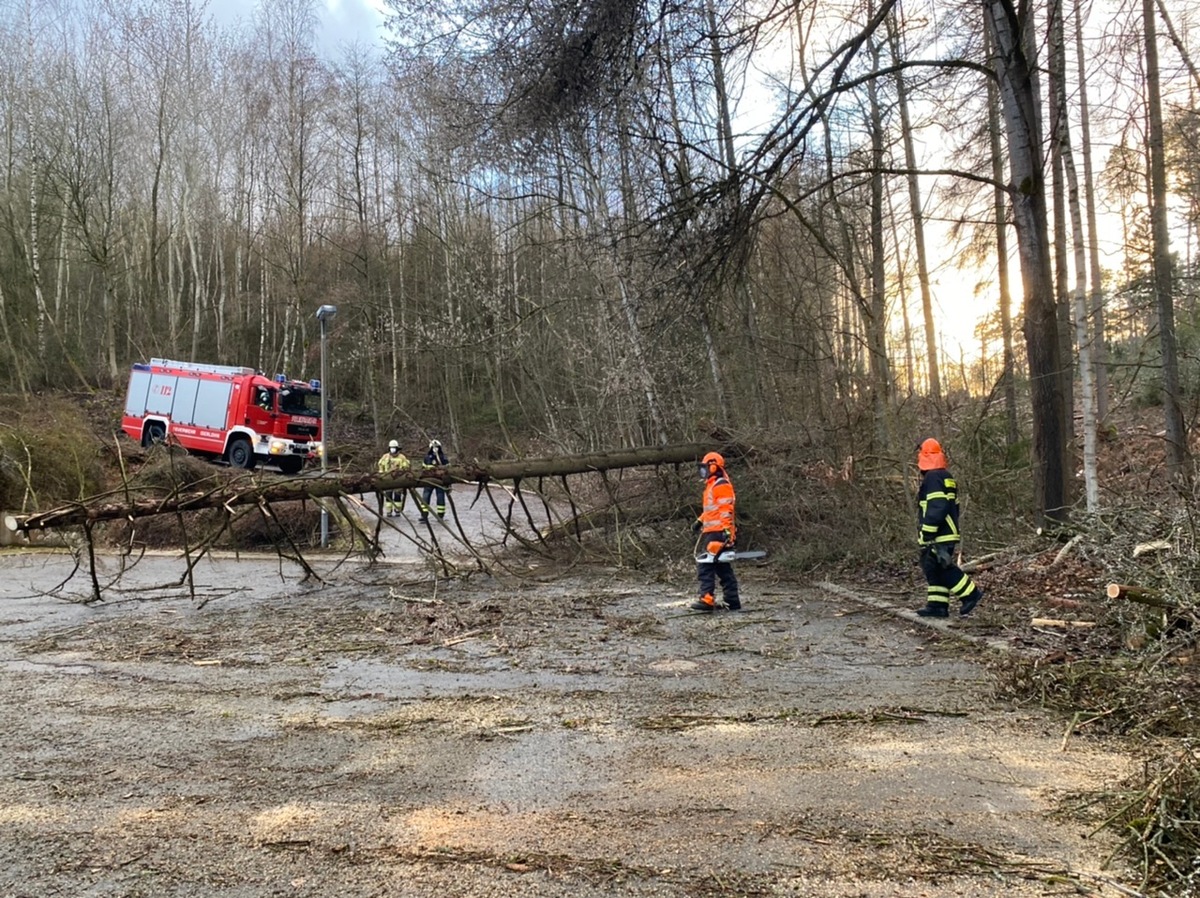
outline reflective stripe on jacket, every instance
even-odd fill
[[[735,513],[735,494],[733,485],[727,476],[723,473],[707,479],[703,499],[703,508],[700,519],[703,532],[729,531],[728,541],[732,543],[736,536]]]
[[[959,508],[957,497],[957,483],[946,469],[934,469],[924,473],[918,493],[918,522],[919,528],[918,541],[920,545],[957,542],[961,539],[958,526]]]

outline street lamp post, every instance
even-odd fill
[[[321,399],[321,472],[323,479],[327,471],[328,448],[329,444],[327,424],[328,400],[327,355],[327,322],[337,314],[337,306],[325,304],[320,306],[316,313],[320,327]],[[320,546],[325,549],[328,545],[328,512],[324,504],[321,505]]]

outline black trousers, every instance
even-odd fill
[[[723,597],[727,604],[735,604],[740,601],[738,583],[732,564],[727,562],[714,562],[712,563],[697,563],[697,570],[700,594],[701,596],[714,594],[716,582],[720,581]]]

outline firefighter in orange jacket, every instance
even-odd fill
[[[716,452],[709,452],[701,460],[699,472],[705,483],[702,513],[692,527],[699,535],[699,552],[711,554],[714,560],[696,563],[700,597],[689,606],[693,611],[712,612],[715,608],[714,590],[719,578],[725,606],[731,610],[741,609],[738,583],[732,563],[715,561],[716,556],[723,550],[733,548],[736,539],[735,494],[733,485],[726,471],[724,457]]]
[[[916,612],[920,617],[948,618],[951,596],[960,599],[960,616],[968,615],[983,597],[983,590],[955,564],[955,555],[961,538],[958,526],[959,508],[957,497],[957,483],[948,470],[945,456],[937,439],[928,438],[921,443],[918,450],[918,467],[922,476],[918,494],[918,542],[921,548],[920,564],[927,582],[927,604]]]

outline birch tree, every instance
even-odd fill
[[[1098,511],[1099,491],[1097,467],[1097,435],[1091,341],[1088,334],[1087,275],[1078,175],[1076,171],[1067,112],[1065,27],[1062,1],[1055,0],[1049,22],[1050,34],[1052,85],[1056,99],[1055,110],[1054,139],[1064,178],[1071,230],[1074,283],[1072,309],[1080,379],[1084,449],[1083,460],[1086,508],[1091,513]]]

